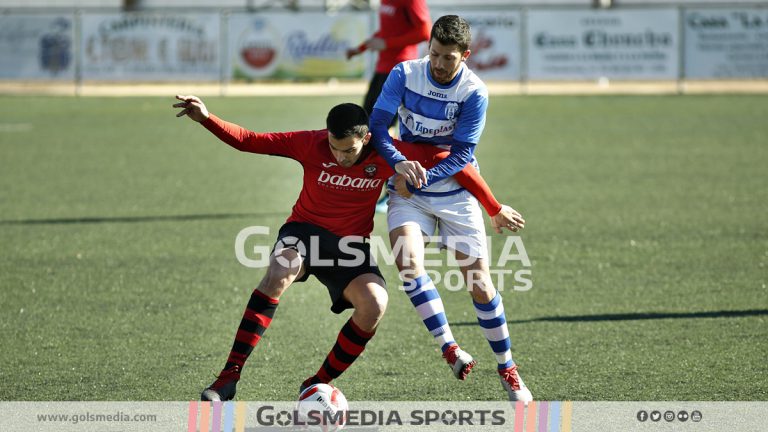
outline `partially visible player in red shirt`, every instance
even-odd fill
[[[357,47],[347,50],[348,59],[369,50],[378,52],[378,60],[364,100],[363,107],[369,116],[382,90],[384,84],[391,70],[398,64],[404,61],[416,59],[418,55],[418,44],[429,39],[431,30],[431,20],[426,0],[382,0],[379,9],[379,30]],[[380,213],[386,213],[387,203],[387,197],[386,192],[377,203],[376,211]],[[390,127],[394,126],[396,120],[393,118],[390,123]]]
[[[401,62],[418,58],[418,44],[429,39],[431,27],[431,20],[426,0],[382,0],[379,10],[379,30],[357,47],[347,51],[347,59],[369,50],[378,52],[378,59],[368,92],[364,100],[363,108],[370,114],[389,73],[394,66]]]
[[[235,396],[237,384],[244,364],[272,320],[281,295],[294,282],[303,282],[312,274],[327,287],[332,301],[331,311],[338,313],[348,308],[355,308],[352,316],[342,328],[334,346],[317,372],[302,383],[300,391],[313,384],[328,383],[343,373],[363,351],[367,343],[373,336],[386,308],[388,299],[383,278],[370,252],[370,245],[365,241],[373,227],[374,206],[382,187],[394,172],[369,144],[368,117],[362,108],[353,104],[340,104],[329,111],[326,130],[274,133],[256,133],[224,121],[209,113],[200,99],[194,96],[176,96],[181,102],[174,104],[174,108],[182,108],[177,117],[185,115],[198,122],[226,143],[242,151],[287,157],[297,160],[304,167],[303,188],[290,216],[279,232],[266,274],[251,296],[240,324],[226,364],[219,377],[201,393],[201,400],[230,400]],[[497,202],[475,168],[470,165],[454,177],[480,200],[489,213],[498,232],[516,216],[512,209]],[[397,142],[397,147],[412,160],[418,160],[425,166],[431,166],[450,153],[433,147]]]

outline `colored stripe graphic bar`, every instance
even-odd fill
[[[220,431],[221,424],[221,420],[222,402],[220,401],[214,401],[213,404],[213,414],[211,427],[211,431],[216,432]]]
[[[521,402],[516,402],[515,407],[514,432],[571,432],[572,428],[572,401],[566,401],[562,402],[558,401],[532,401],[526,406]]]
[[[525,407],[522,401],[515,404],[515,419],[514,432],[523,432],[524,422]]]
[[[536,409],[538,405],[535,401],[530,401],[527,407],[526,422],[526,432],[536,432]]]
[[[547,432],[548,418],[549,402],[543,401],[545,402],[540,402],[539,407],[538,418],[539,422],[539,426],[538,428],[539,432]]]
[[[236,418],[235,425],[235,432],[244,432],[245,430],[246,410],[246,406],[244,402],[236,402],[235,417]]]
[[[190,401],[189,405],[188,424],[188,432],[196,432],[197,428],[198,401]]]
[[[234,402],[230,401],[224,403],[224,419],[223,432],[231,432],[234,424]]]
[[[210,431],[209,427],[210,423],[210,403],[200,403],[200,411],[199,432],[208,432]]]
[[[562,423],[561,432],[571,432],[572,410],[572,401],[565,401],[563,404]]]
[[[560,402],[556,401],[552,401],[554,402],[550,402],[550,432],[559,432],[560,428]]]

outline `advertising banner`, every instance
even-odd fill
[[[430,10],[433,21],[445,14],[457,14],[469,21],[472,31],[471,54],[466,64],[482,79],[501,80],[519,80],[521,75],[521,54],[522,50],[521,29],[522,16],[520,11],[516,10],[494,11],[481,11]]]
[[[528,78],[534,80],[596,79],[604,77],[611,79],[677,79],[679,71],[678,9],[604,10],[542,10],[528,11],[527,45],[528,49]]]
[[[161,81],[216,80],[220,78],[221,63],[220,56],[220,15],[216,13],[200,14],[90,14],[82,16],[82,35],[81,39],[83,79],[110,80],[154,80]]]
[[[0,78],[25,80],[32,79],[57,80],[74,80],[75,60],[73,52],[74,28],[73,15],[39,15],[5,14],[0,16]]]
[[[230,62],[227,76],[233,79],[244,79],[275,78],[279,79],[302,78],[362,78],[366,68],[365,56],[359,56],[347,61],[345,54],[347,49],[357,46],[370,35],[370,15],[366,13],[345,13],[332,15],[308,12],[299,14],[286,13],[232,14],[229,19],[228,49]]]
[[[714,79],[719,78],[761,78],[768,77],[768,8],[718,8],[716,9],[691,9],[685,11],[684,20],[685,37],[684,60],[686,78]]]

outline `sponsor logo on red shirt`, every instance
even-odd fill
[[[369,191],[380,187],[383,180],[381,179],[369,178],[351,177],[345,174],[340,175],[336,174],[333,175],[323,170],[320,174],[317,180],[319,185],[327,187],[334,187],[338,189],[347,190]]]

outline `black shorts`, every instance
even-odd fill
[[[305,270],[305,274],[294,282],[305,282],[310,275],[314,275],[328,290],[332,302],[331,311],[338,314],[345,310],[354,307],[343,296],[344,291],[351,281],[361,275],[369,273],[374,274],[384,279],[377,265],[371,256],[370,245],[362,237],[346,244],[346,249],[354,249],[361,252],[354,255],[345,253],[341,250],[340,243],[343,238],[336,235],[325,229],[309,223],[288,222],[280,228],[275,246],[279,245],[297,250],[302,257]],[[334,262],[330,265],[319,261],[325,261],[330,260]]]

